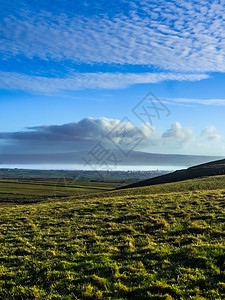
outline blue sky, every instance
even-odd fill
[[[9,2],[1,0],[0,32],[1,36],[0,51],[0,117],[1,121],[0,138],[1,152],[6,153],[66,152],[87,150],[98,141],[105,142],[105,135],[125,119],[129,138],[135,140],[136,134],[134,127],[144,133],[144,140],[137,145],[135,150],[157,153],[197,154],[206,155],[225,155],[224,119],[225,97],[225,1],[150,1],[146,0],[136,1],[105,1],[101,0],[91,1],[13,1]],[[153,94],[153,102],[161,108],[160,115],[153,118],[151,123],[135,115],[133,110],[149,92]]]

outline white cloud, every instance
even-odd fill
[[[132,73],[75,73],[69,77],[65,78],[53,78],[37,76],[31,76],[23,74],[10,72],[0,72],[0,88],[7,89],[23,90],[42,93],[49,93],[59,91],[68,90],[70,91],[84,89],[114,89],[123,88],[131,85],[143,83],[155,83],[160,82],[166,80],[176,80],[180,81],[184,80],[189,81],[194,81],[203,79],[209,76],[202,74],[187,74],[159,73],[142,73],[138,74]]]
[[[47,125],[31,127],[27,128],[28,130],[24,131],[14,132],[0,132],[0,139],[10,139],[20,141],[44,141],[47,143],[50,141],[69,141],[74,142],[83,140],[90,140],[94,141],[99,140],[108,140],[107,135],[119,126],[126,129],[125,131],[126,135],[124,137],[124,131],[116,132],[115,137],[120,141],[123,137],[135,138],[139,137],[141,131],[143,137],[143,134],[148,138],[154,130],[148,123],[144,124],[139,128],[135,126],[132,122],[127,119],[123,120],[113,119],[103,117],[98,119],[90,118],[85,118],[77,122],[69,123],[62,125]]]
[[[9,141],[3,147],[3,152],[32,153],[51,153],[85,151],[90,151],[97,142],[101,142],[106,149],[112,149],[118,147],[123,150],[136,150],[155,153],[163,153],[221,155],[225,151],[224,143],[214,127],[210,126],[203,130],[200,136],[195,136],[190,128],[184,127],[179,122],[172,123],[170,128],[161,133],[147,123],[138,127],[127,119],[121,120],[105,118],[94,119],[92,118],[85,118],[80,121],[61,125],[53,125],[32,127],[25,131],[11,132],[0,132],[0,140]]]
[[[51,61],[71,60],[72,62],[93,64],[97,63],[142,65],[159,67],[165,70],[174,70],[178,72],[225,72],[225,34],[224,30],[225,22],[225,8],[224,1],[193,1],[188,2],[183,0],[177,1],[147,1],[132,1],[133,7],[127,14],[123,13],[109,17],[108,15],[94,15],[87,17],[82,16],[70,17],[64,14],[60,15],[54,15],[48,12],[21,12],[20,16],[10,16],[4,19],[0,28],[2,39],[0,50],[5,59],[22,54],[31,59],[35,57]]]
[[[215,127],[213,126],[209,126],[207,127],[203,130],[202,131],[200,135],[200,138],[205,139],[203,140],[212,141],[219,140],[221,137],[218,133]]]
[[[165,132],[163,133],[162,138],[166,139],[170,141],[175,141],[180,143],[183,144],[190,142],[193,136],[192,130],[189,128],[185,128],[178,122],[176,122],[171,124],[171,128],[170,128]]]

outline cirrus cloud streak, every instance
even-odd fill
[[[167,80],[188,81],[196,81],[208,78],[208,75],[202,74],[191,74],[157,73],[142,73],[138,74],[134,73],[76,73],[66,78],[53,78],[37,76],[32,76],[24,74],[9,72],[0,72],[0,89],[21,90],[43,93],[48,93],[66,90],[69,91],[85,89],[115,89],[124,88],[136,84],[155,83]]]

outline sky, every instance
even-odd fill
[[[81,151],[92,151],[94,146],[100,143],[103,149],[119,149],[127,155],[132,150],[154,153],[177,154],[210,155],[225,156],[224,116],[225,102],[225,1],[183,1],[114,0],[110,1],[98,0],[77,0],[35,1],[31,0],[11,1],[0,0],[0,152],[4,154],[62,153]]]

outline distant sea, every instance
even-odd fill
[[[166,171],[170,171],[184,169],[188,167],[189,166],[135,166],[119,165],[116,169],[114,165],[110,168],[105,168],[99,169],[101,168],[91,169],[90,167],[79,164],[0,164],[0,168],[15,169],[15,168],[20,169],[26,169],[47,170],[87,170],[92,171],[99,170],[108,171],[106,170],[117,171]]]

